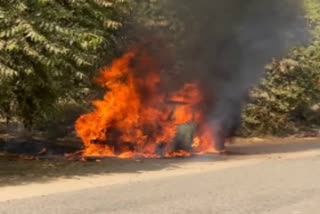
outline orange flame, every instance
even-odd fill
[[[160,66],[148,55],[135,50],[123,56],[122,58],[115,61],[112,66],[102,71],[98,83],[108,90],[103,100],[92,102],[95,107],[95,112],[80,117],[76,123],[76,129],[79,136],[83,141],[85,148],[83,152],[84,157],[115,157],[124,159],[138,157],[152,158],[165,157],[186,157],[196,154],[203,154],[215,152],[214,147],[214,140],[212,135],[210,129],[203,124],[203,114],[199,106],[203,100],[201,91],[196,83],[185,84],[182,89],[174,93],[166,93],[161,90]],[[189,134],[193,135],[190,144],[190,149],[180,149],[176,139],[179,131],[179,127],[191,123],[196,125],[196,130]]]

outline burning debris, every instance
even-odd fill
[[[212,130],[206,123],[205,118],[206,116],[203,110],[203,94],[197,82],[185,84],[181,89],[174,92],[163,90],[164,83],[161,77],[160,67],[156,60],[145,50],[136,49],[114,62],[111,67],[104,70],[98,80],[99,84],[108,90],[103,100],[93,102],[95,109],[93,113],[81,116],[76,124],[76,129],[79,136],[83,141],[85,148],[83,152],[83,157],[106,157],[129,158],[140,157],[147,158],[170,157],[186,157],[195,154],[199,154],[216,153],[215,142]],[[223,150],[223,147],[218,148]]]

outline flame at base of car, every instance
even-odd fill
[[[196,154],[200,154],[216,153],[213,133],[210,127],[205,124],[205,115],[202,110],[203,106],[203,95],[197,83],[189,83],[184,85],[181,89],[174,92],[166,92],[163,88],[164,84],[161,79],[161,69],[158,63],[145,51],[135,50],[128,53],[121,58],[117,60],[109,67],[103,70],[97,82],[107,90],[103,100],[94,101],[93,104],[95,108],[94,112],[80,117],[76,123],[76,130],[78,135],[82,140],[84,144],[83,156],[102,158],[113,157],[126,159],[131,158],[188,157]],[[181,137],[179,130],[184,126],[194,127]]]

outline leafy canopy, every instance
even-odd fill
[[[122,20],[127,9],[126,1],[122,0],[9,0],[0,2],[0,86],[2,91],[0,100],[2,113],[16,115],[23,119],[26,125],[31,125],[33,118],[40,116],[55,104],[59,99],[75,96],[81,88],[90,82],[92,74],[103,60],[112,57],[115,53],[117,44],[121,41],[116,36],[122,26]]]

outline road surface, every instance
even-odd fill
[[[310,150],[281,153],[246,156],[236,156],[222,160],[216,160],[212,158],[195,158],[183,163],[178,163],[166,169],[152,172],[126,173],[74,179],[70,179],[49,183],[0,188],[0,214],[125,214],[129,213],[136,214],[166,213],[165,214],[191,213],[244,214],[320,214],[320,147],[315,147]]]

